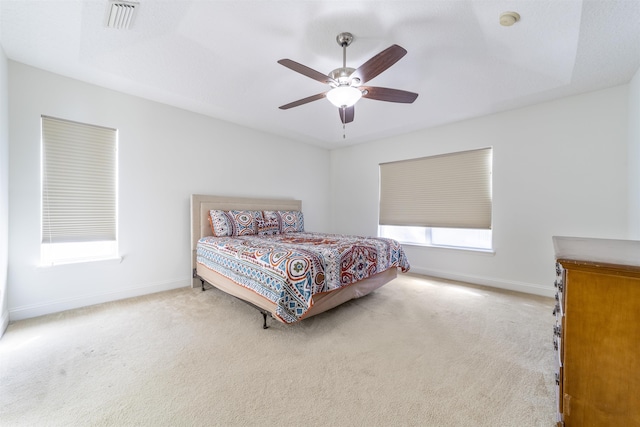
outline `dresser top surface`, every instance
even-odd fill
[[[557,260],[566,260],[595,265],[602,264],[610,265],[625,266],[633,268],[640,268],[640,241],[587,238],[573,237],[553,236],[553,241],[555,252],[555,256]]]

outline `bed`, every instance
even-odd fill
[[[193,287],[205,288],[206,283],[247,303],[260,311],[264,319],[263,327],[267,329],[267,316],[289,325],[326,311],[352,299],[367,295],[396,278],[399,270],[406,272],[410,267],[401,245],[390,239],[307,232],[304,228],[301,200],[264,199],[201,195],[191,195],[191,236]],[[238,215],[232,218],[231,213]]]

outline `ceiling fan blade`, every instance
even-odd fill
[[[276,62],[292,70],[325,84],[328,84],[334,81],[328,75],[321,73],[306,66],[296,62],[289,59],[282,59]]]
[[[280,109],[284,110],[299,106],[313,101],[321,99],[326,97],[326,92],[314,95],[283,105],[279,107]]]
[[[408,52],[403,48],[394,44],[373,57],[362,65],[351,74],[352,79],[353,77],[359,78],[361,83],[364,83],[374,78],[390,67],[403,57]]]
[[[349,123],[353,121],[354,119],[354,106],[349,106],[351,107],[343,108],[338,108],[339,112],[340,118],[343,124]]]
[[[379,87],[360,87],[360,89],[366,91],[362,96],[365,98],[382,101],[401,103],[413,103],[419,94],[402,90]]]

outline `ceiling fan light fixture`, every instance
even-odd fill
[[[407,52],[404,48],[395,44],[382,51],[368,60],[357,69],[346,67],[346,48],[353,39],[351,33],[342,33],[338,35],[337,40],[343,51],[343,62],[342,67],[335,69],[328,74],[324,74],[306,66],[289,59],[280,59],[278,63],[294,71],[331,87],[328,91],[320,93],[280,106],[280,110],[285,110],[312,102],[326,97],[333,106],[337,107],[343,126],[354,121],[354,106],[360,98],[365,97],[371,100],[399,103],[413,103],[419,94],[402,90],[369,86],[361,86],[385,71],[403,57]]]
[[[327,99],[335,106],[339,108],[350,107],[354,105],[362,96],[362,92],[358,89],[354,87],[350,86],[339,86],[330,90],[326,95]]]

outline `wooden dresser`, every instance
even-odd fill
[[[558,425],[567,427],[592,426],[640,427],[640,241],[553,237],[556,260],[556,324],[554,328],[554,346],[557,350],[557,371],[556,375],[558,415]]]

